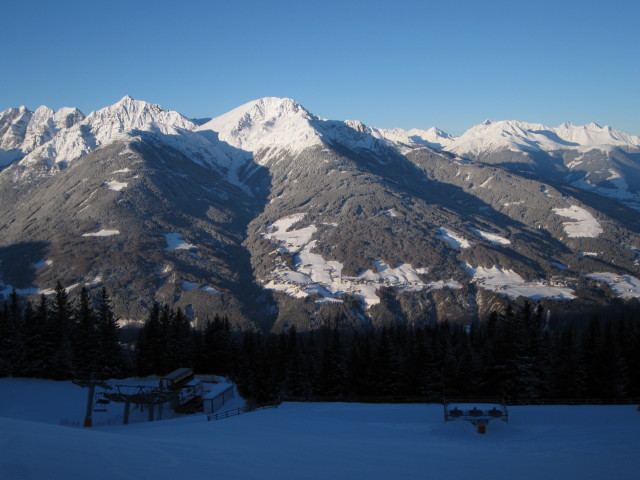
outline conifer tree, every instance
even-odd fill
[[[115,378],[121,377],[125,372],[125,364],[122,346],[120,345],[119,332],[119,327],[111,307],[111,300],[106,288],[102,287],[98,299],[96,324],[97,328],[97,361],[98,367],[97,376],[102,379]]]
[[[84,286],[80,292],[74,317],[74,326],[71,337],[73,342],[74,356],[77,365],[76,370],[77,376],[82,379],[89,378],[94,378],[99,364],[97,356],[98,348],[98,336],[95,313],[91,305],[88,291]]]
[[[62,285],[60,281],[58,281],[55,289],[51,306],[51,314],[50,319],[52,326],[51,330],[53,337],[54,352],[50,359],[47,373],[49,377],[58,380],[73,378],[75,374],[72,342],[70,338],[72,318],[72,304],[66,290]]]

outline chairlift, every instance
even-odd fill
[[[95,393],[94,405],[93,410],[95,412],[107,412],[107,410],[105,406],[110,403],[109,399],[105,398],[104,393],[105,392]]]

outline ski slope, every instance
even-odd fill
[[[208,422],[203,414],[167,420],[97,427],[87,429],[60,425],[61,420],[82,421],[87,391],[68,382],[2,378],[0,384],[0,479],[7,480],[92,478],[96,480],[141,479],[254,479],[258,480],[317,479],[490,479],[494,480],[531,479],[636,479],[640,468],[640,413],[635,406],[533,406],[509,408],[510,424],[495,421],[490,424],[486,435],[478,435],[472,425],[462,422],[444,423],[442,405],[386,405],[327,403],[285,403],[277,408],[258,411],[216,422]]]

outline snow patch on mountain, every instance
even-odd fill
[[[102,229],[98,231],[90,233],[86,233],[81,236],[85,237],[102,237],[118,235],[120,234],[120,231],[116,229]]]
[[[121,191],[122,190],[128,186],[128,182],[121,182],[117,181],[113,180],[115,181],[110,181],[105,183],[106,186],[111,190],[117,191]]]
[[[435,239],[436,238],[441,240],[448,244],[451,247],[457,249],[463,249],[468,248],[473,244],[471,242],[455,232],[447,228],[441,227],[439,229],[441,233],[440,235],[436,235]]]
[[[282,248],[289,252],[297,252],[310,242],[313,235],[318,229],[313,225],[296,230],[290,230],[293,225],[303,220],[306,215],[305,213],[298,213],[283,218],[266,227],[267,232],[263,235],[266,239],[282,244]]]
[[[218,290],[210,286],[202,286],[200,289],[200,291],[211,294],[216,295],[214,294],[219,294],[222,293]]]
[[[640,298],[640,279],[630,275],[623,275],[607,272],[599,272],[586,275],[587,277],[597,281],[607,283],[618,296],[625,298]]]
[[[572,185],[578,188],[596,193],[600,195],[618,200],[633,209],[640,211],[640,194],[629,191],[628,185],[624,177],[611,175],[607,180],[612,187],[611,189],[606,186],[594,185],[584,178],[571,182]]]
[[[584,208],[573,205],[567,208],[554,208],[553,210],[557,215],[573,219],[570,221],[563,222],[563,226],[567,235],[572,238],[587,237],[594,238],[603,233],[603,229],[593,215]]]
[[[264,237],[278,244],[279,252],[294,253],[294,269],[290,268],[282,261],[264,282],[266,288],[284,292],[295,297],[318,296],[321,301],[340,301],[340,297],[349,294],[356,296],[368,306],[377,304],[381,301],[376,292],[383,287],[394,287],[401,291],[417,291],[447,287],[460,288],[458,282],[436,282],[429,284],[423,282],[419,275],[428,272],[425,267],[414,269],[410,264],[400,264],[394,268],[381,261],[374,261],[375,270],[366,270],[356,277],[342,276],[343,266],[341,262],[325,259],[320,255],[312,252],[317,240],[310,239],[317,230],[313,224],[296,230],[291,230],[292,226],[304,218],[304,214],[295,214],[283,218],[268,226]]]
[[[470,226],[469,230],[473,232],[477,236],[489,242],[493,245],[507,245],[511,243],[511,241],[495,233],[480,230]]]
[[[186,242],[182,234],[171,232],[173,233],[164,234],[165,239],[167,244],[166,251],[175,250],[187,250],[194,249],[198,248],[194,245]]]
[[[32,266],[37,270],[46,266],[49,266],[53,264],[52,260],[48,259],[43,259],[41,260],[33,263]]]
[[[569,300],[575,298],[574,292],[570,288],[558,286],[554,286],[545,281],[529,282],[525,281],[521,276],[512,270],[496,266],[490,267],[472,266],[468,264],[461,264],[462,268],[468,272],[474,282],[483,288],[492,291],[514,298],[522,296],[535,299],[546,298],[550,298],[558,300]]]

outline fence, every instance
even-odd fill
[[[324,402],[329,403],[333,402],[356,403],[387,403],[391,404],[404,403],[414,403],[437,404],[450,403],[455,401],[466,403],[496,403],[494,402],[503,403],[509,406],[542,405],[631,405],[636,404],[640,405],[640,398],[626,398],[604,399],[585,398],[579,399],[561,399],[539,398],[518,399],[502,398],[498,400],[494,397],[464,397],[446,398],[430,396],[320,396],[285,396],[280,399],[284,402]]]
[[[207,415],[207,421],[214,421],[221,420],[227,418],[236,416],[258,410],[270,408],[277,408],[282,402],[276,401],[253,406],[247,406],[238,408],[223,412]]]

